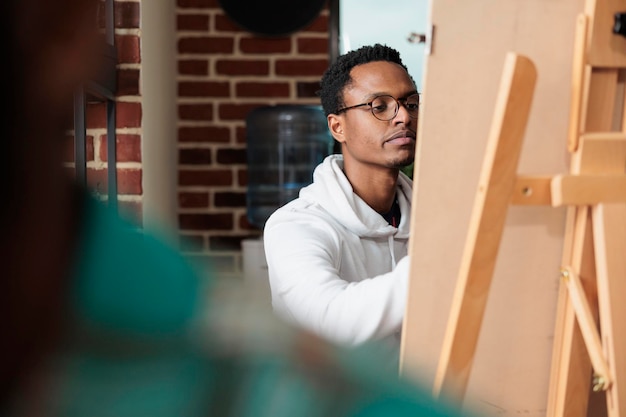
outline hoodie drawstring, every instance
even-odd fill
[[[393,235],[389,235],[388,239],[392,263],[392,269],[394,269],[396,265],[395,253],[394,248],[394,240]]]

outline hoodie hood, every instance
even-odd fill
[[[399,173],[396,188],[396,193],[401,213],[401,221],[397,228],[388,224],[386,220],[355,193],[343,170],[343,157],[340,153],[327,156],[315,169],[313,175],[313,183],[300,190],[299,197],[311,204],[321,206],[330,217],[360,237],[367,237],[376,238],[393,236],[397,238],[408,238],[409,234],[410,207],[412,196],[412,180],[402,172]]]

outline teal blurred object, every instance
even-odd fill
[[[0,411],[0,416],[30,416],[34,409],[49,417],[325,417],[421,417],[461,417],[458,411],[432,398],[428,390],[399,378],[396,369],[383,368],[378,362],[381,346],[373,343],[352,349],[340,348],[279,321],[255,293],[240,284],[219,279],[213,271],[201,269],[191,264],[172,246],[137,229],[91,198],[86,203],[81,249],[77,255],[66,337],[41,370],[35,390],[20,392],[13,409]]]

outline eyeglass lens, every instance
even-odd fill
[[[410,117],[417,118],[419,110],[419,94],[415,94],[403,99],[396,100],[394,97],[386,95],[376,97],[371,103],[371,110],[373,115],[377,118],[385,121],[393,119],[396,115],[399,109],[400,102],[402,102]]]

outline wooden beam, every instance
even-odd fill
[[[552,206],[575,205],[594,205],[602,202],[609,203],[613,203],[626,202],[626,175],[557,175],[552,179],[551,184]]]
[[[509,52],[506,58],[486,151],[475,199],[468,233],[443,344],[434,383],[433,394],[461,403],[464,398],[484,313],[507,212],[514,188],[517,168],[537,76],[534,63],[526,57]]]

